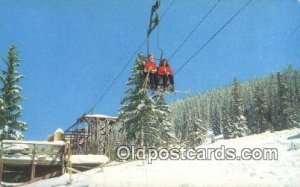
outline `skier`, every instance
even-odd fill
[[[167,84],[169,79],[170,85],[171,83],[171,87],[170,91],[173,92],[175,91],[174,85],[174,81],[173,72],[167,60],[168,59],[162,59],[159,65],[158,71],[158,75],[163,79],[163,92],[167,86]]]
[[[154,61],[154,56],[150,54],[149,56],[148,54],[148,60],[145,64],[144,69],[144,75],[145,77],[149,76],[151,88],[151,90],[157,90],[158,79],[157,72],[157,67],[155,62]]]

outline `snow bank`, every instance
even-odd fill
[[[99,186],[103,187],[124,186],[176,186],[180,187],[185,186],[210,186],[235,187],[266,186],[275,187],[280,186],[291,187],[300,186],[300,149],[290,149],[292,144],[300,145],[300,129],[293,129],[272,133],[267,133],[249,136],[247,137],[228,140],[219,140],[214,143],[201,146],[199,147],[219,147],[223,145],[239,150],[243,148],[277,148],[279,155],[278,160],[267,161],[259,160],[235,160],[229,161],[213,160],[183,160],[173,161],[169,160],[165,161],[161,160],[153,161],[153,163],[143,165],[141,161],[135,161],[123,163],[118,163],[104,168],[104,173],[94,169],[86,172],[73,175],[73,182],[72,186],[87,186],[94,187]],[[27,186],[45,187],[50,186],[67,186],[68,180],[68,174],[60,177],[38,182]]]
[[[108,162],[109,160],[109,158],[107,156],[103,155],[94,155],[91,154],[87,155],[71,155],[71,158],[70,159],[72,164],[104,164]]]

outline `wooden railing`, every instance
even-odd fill
[[[0,155],[0,181],[2,181],[3,173],[5,170],[5,166],[14,166],[16,169],[18,166],[22,167],[27,166],[25,167],[30,167],[31,174],[30,175],[30,181],[36,181],[40,178],[44,178],[42,179],[53,177],[53,175],[57,175],[59,173],[63,174],[66,170],[66,164],[70,162],[70,156],[66,156],[70,153],[70,147],[68,143],[62,141],[56,142],[49,142],[27,141],[2,140],[1,144]],[[61,166],[61,169],[47,173],[46,175],[36,177],[36,165],[45,166]]]

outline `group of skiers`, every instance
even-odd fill
[[[173,72],[167,60],[168,59],[162,59],[159,64],[159,68],[154,61],[154,56],[150,54],[149,56],[148,54],[148,59],[144,64],[143,74],[145,78],[149,78],[150,82],[150,86],[151,90],[156,91],[158,87],[159,81],[158,81],[160,77],[163,81],[163,91],[165,91],[168,84],[168,82],[169,82],[171,86],[170,91],[173,92],[174,92],[175,88],[174,87],[174,81]]]

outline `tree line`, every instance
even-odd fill
[[[175,132],[176,137],[182,142],[194,142],[190,140],[195,134],[201,132],[193,127],[195,122],[201,120],[202,126],[206,126],[212,130],[214,135],[218,135],[223,134],[224,139],[247,136],[251,134],[262,133],[266,131],[277,131],[295,127],[299,127],[300,117],[300,69],[294,69],[290,65],[283,70],[265,77],[248,81],[242,84],[235,78],[231,85],[223,88],[212,90],[196,96],[191,96],[187,98],[171,103],[171,117]],[[197,141],[193,143],[201,143],[201,141]]]

